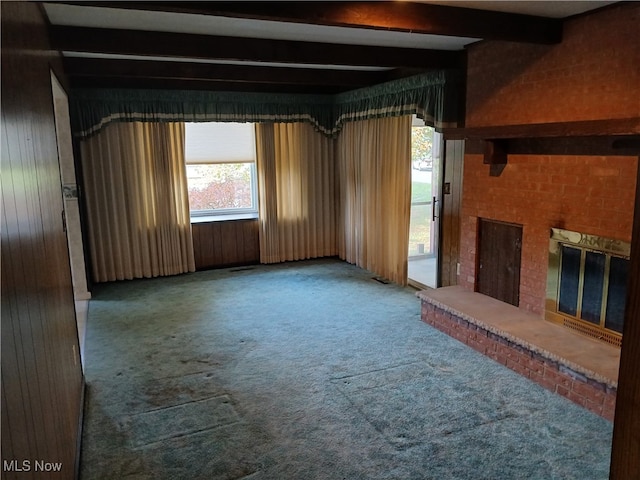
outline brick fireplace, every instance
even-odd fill
[[[580,232],[587,238],[606,237],[627,244],[631,239],[638,158],[621,156],[572,155],[510,155],[499,176],[491,175],[491,165],[485,164],[483,155],[465,154],[461,217],[461,236],[459,285],[455,287],[477,296],[478,234],[481,218],[522,226],[518,311],[528,315],[527,326],[516,320],[512,320],[517,332],[507,334],[511,325],[506,324],[496,330],[491,327],[492,318],[478,321],[471,307],[451,308],[450,304],[434,304],[431,298],[422,298],[423,320],[548,389],[608,419],[613,420],[617,393],[617,367],[619,360],[619,347],[586,337],[579,321],[561,326],[545,320],[551,233],[554,229],[566,232]],[[570,334],[559,344],[552,342],[551,349],[538,346],[540,336],[552,334],[559,338],[563,335],[557,328]],[[576,350],[589,351],[596,362],[584,368],[590,360],[584,357],[578,361],[568,359],[567,352]],[[606,375],[597,374],[598,363],[606,363],[612,367]],[[521,332],[537,331],[531,342],[522,342]],[[518,316],[510,310],[511,319]]]
[[[461,219],[460,275],[459,284],[470,290],[475,290],[478,221],[482,218],[523,225],[521,258],[519,308],[542,315],[545,308],[550,232],[553,227],[630,242],[636,183],[637,157],[555,156],[510,155],[508,163],[500,176],[489,176],[490,166],[483,163],[483,155],[465,155]]]
[[[640,107],[634,94],[640,81],[640,72],[637,68],[638,48],[628,40],[636,35],[637,5],[621,3],[593,14],[572,18],[564,23],[562,43],[548,46],[518,44],[507,42],[479,42],[468,49],[465,129],[445,135],[445,139],[466,139],[459,216],[460,235],[457,286],[422,293],[423,320],[519,373],[611,420],[616,397],[619,348],[579,334],[544,319],[551,231],[556,229],[631,243],[638,163],[638,152],[616,150],[616,135],[638,135]],[[521,229],[519,276],[515,307],[478,293],[480,229],[485,221],[508,224]],[[598,362],[606,357],[612,368],[599,375]],[[573,361],[562,353],[570,349],[572,353],[591,352]],[[547,347],[535,344],[541,336],[550,339]],[[534,331],[529,343],[520,336]],[[556,334],[566,340],[557,344],[552,337]],[[487,309],[477,304],[488,302]]]
[[[474,154],[469,141],[465,148],[462,202],[460,217],[461,229],[458,283],[468,289],[475,290],[477,234],[479,218],[517,224],[523,226],[519,307],[538,314],[544,312],[550,228],[558,228],[630,242],[638,162],[637,152],[626,157],[589,147],[587,140],[574,137],[572,143],[560,143],[549,149],[522,149],[516,154],[508,154],[508,161],[499,176],[490,176],[491,166],[483,163],[482,148]],[[632,98],[640,81],[640,72],[635,61],[639,50],[627,40],[637,35],[636,7],[630,4],[622,4],[564,22],[562,43],[550,47],[500,42],[481,42],[468,49],[466,128],[491,128],[494,134],[505,128],[530,125],[529,135],[535,138],[543,125],[597,121],[604,127],[617,120],[638,117],[640,110],[637,97]],[[565,138],[576,132],[568,128],[554,135]],[[582,144],[587,148],[573,148]]]

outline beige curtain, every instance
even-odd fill
[[[308,123],[284,123],[280,124],[257,124],[256,128],[260,231],[260,255],[262,264],[337,255],[335,220],[336,210],[336,196],[333,140],[318,132]]]
[[[373,272],[382,277],[402,285],[407,285],[407,270],[411,191],[411,116],[363,120],[345,124],[337,141],[337,159],[339,198],[338,233],[340,258]]]
[[[184,125],[180,123],[132,123],[112,123],[98,134],[81,142],[81,154],[85,187],[93,277],[96,282],[171,275],[195,270],[184,156]]]

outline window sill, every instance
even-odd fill
[[[251,213],[228,214],[220,215],[192,216],[191,219],[191,224],[204,223],[219,222],[224,221],[245,220],[258,219],[258,212],[253,212]]]

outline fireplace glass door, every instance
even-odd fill
[[[547,291],[547,318],[613,344],[619,344],[623,326],[627,280],[629,264],[627,243],[553,228],[550,250]]]

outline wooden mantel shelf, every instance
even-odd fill
[[[467,140],[465,151],[471,154],[484,154],[484,163],[491,165],[506,165],[509,154],[551,155],[591,155],[614,156],[640,156],[640,117],[629,118],[534,124],[512,125],[444,129],[442,132],[446,140]]]
[[[640,117],[629,118],[581,121],[494,126],[443,129],[444,139],[480,139],[484,140],[491,139],[547,138],[562,137],[617,136],[640,135]]]

